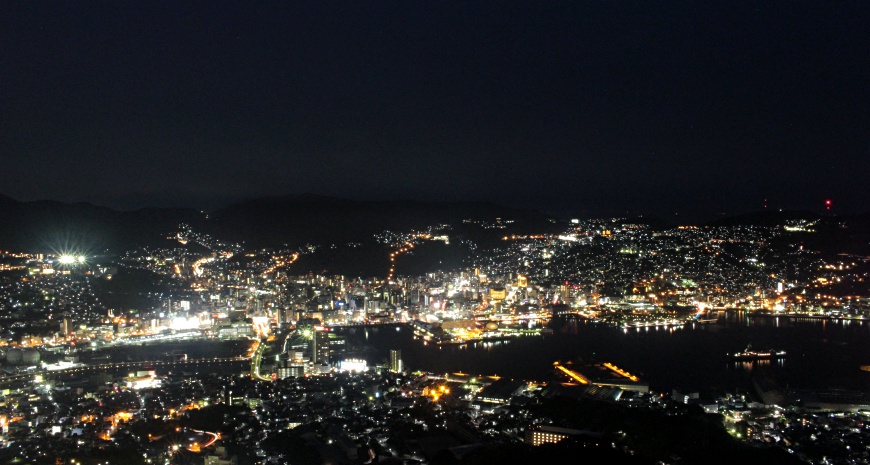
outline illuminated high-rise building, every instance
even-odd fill
[[[329,363],[329,332],[324,329],[315,329],[312,339],[311,351],[311,362],[318,364],[324,364]]]
[[[525,436],[525,443],[533,446],[537,446],[548,443],[557,443],[569,437],[600,437],[600,433],[594,433],[587,431],[572,429],[549,426],[538,426],[527,430]]]
[[[399,373],[403,372],[403,362],[401,356],[401,350],[395,349],[390,350],[390,371],[394,373]]]
[[[525,288],[528,287],[528,279],[527,277],[522,275],[518,275],[517,278],[517,286],[521,288]]]
[[[72,324],[70,319],[69,318],[65,318],[61,321],[60,326],[60,331],[63,337],[65,337],[69,335],[73,328],[72,329]]]

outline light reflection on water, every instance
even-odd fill
[[[732,367],[736,368],[749,373],[759,369],[763,370],[774,367],[781,368],[785,366],[786,360],[784,357],[776,360],[765,359],[736,361],[732,362]]]
[[[666,390],[676,386],[701,388],[709,386],[751,388],[752,375],[762,372],[773,375],[784,383],[814,386],[843,385],[847,387],[870,388],[870,373],[860,371],[858,367],[870,364],[870,323],[863,321],[751,316],[746,312],[722,312],[718,323],[663,327],[623,328],[590,323],[586,320],[570,319],[555,320],[550,325],[555,334],[502,341],[480,341],[465,345],[447,345],[427,344],[421,339],[415,340],[410,331],[382,331],[376,334],[355,337],[375,349],[370,364],[387,360],[389,349],[401,349],[406,366],[410,369],[439,372],[459,371],[483,374],[496,374],[525,379],[543,379],[551,373],[553,361],[580,358],[612,362],[632,372],[637,372],[656,389]],[[739,362],[728,361],[725,354],[744,350],[749,343],[756,348],[770,348],[788,351],[786,359]]]

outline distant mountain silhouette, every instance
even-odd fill
[[[308,194],[291,196],[259,198],[238,203],[214,211],[206,215],[192,209],[148,208],[131,211],[119,211],[86,203],[66,203],[55,201],[20,201],[0,195],[0,249],[35,252],[66,251],[73,248],[91,253],[118,252],[139,246],[175,246],[166,241],[166,236],[177,230],[178,223],[188,223],[199,231],[209,233],[220,239],[244,243],[249,247],[277,247],[288,244],[347,242],[371,239],[373,234],[385,230],[405,232],[435,224],[446,223],[461,227],[463,219],[492,220],[499,217],[530,226],[545,220],[545,215],[533,211],[512,209],[485,202],[358,201]]]
[[[46,253],[64,251],[81,252],[91,254],[116,253],[139,246],[173,247],[178,245],[165,239],[181,223],[188,223],[198,231],[209,233],[219,239],[244,243],[247,248],[298,246],[306,243],[321,244],[371,241],[374,234],[384,230],[407,232],[438,224],[450,224],[450,237],[469,239],[483,247],[500,245],[502,237],[509,234],[552,233],[565,230],[566,223],[548,221],[548,215],[536,211],[510,208],[487,202],[359,201],[307,194],[288,196],[259,198],[241,202],[204,214],[193,209],[171,208],[146,208],[130,211],[119,211],[86,203],[66,203],[55,201],[19,201],[0,194],[0,250]],[[794,237],[809,248],[831,253],[844,252],[870,256],[870,215],[835,216],[809,212],[770,212],[764,211],[717,220],[707,226],[757,225],[777,227],[796,220],[816,221],[813,233],[797,233]],[[464,220],[486,221],[491,227],[496,217],[513,221],[498,228],[486,227]],[[629,222],[657,223],[656,219],[638,218]]]
[[[707,225],[712,226],[748,226],[781,227],[791,223],[795,224],[802,220],[808,223],[812,223],[811,232],[800,232],[791,237],[791,242],[798,241],[809,249],[818,251],[831,256],[842,253],[846,253],[866,256],[870,255],[870,214],[843,215],[823,214],[806,211],[760,211],[747,214],[720,219]]]
[[[370,237],[377,232],[388,230],[407,232],[413,229],[421,229],[430,225],[445,223],[457,226],[465,219],[493,220],[498,217],[524,223],[544,220],[546,216],[535,211],[513,209],[486,202],[361,201],[357,201],[309,194],[301,195],[261,198],[239,203],[212,212],[209,216],[209,226],[216,236],[246,243],[253,246],[274,246],[286,243],[292,244],[354,241]]]
[[[196,211],[185,209],[153,209],[149,208],[132,211],[119,211],[86,203],[67,203],[45,200],[22,202],[6,196],[0,196],[0,249],[16,251],[49,253],[54,252],[68,252],[100,254],[107,250],[115,252],[137,245],[166,245],[165,235],[176,230],[179,223],[196,221],[199,215]]]
[[[709,223],[710,226],[739,226],[743,225],[764,226],[781,226],[794,221],[803,220],[810,221],[817,220],[821,218],[820,214],[807,211],[758,211],[726,217],[715,220]]]

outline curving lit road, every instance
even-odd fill
[[[198,453],[203,449],[212,446],[216,441],[220,439],[220,434],[206,431],[191,429],[188,430],[205,436],[209,436],[209,440],[205,443],[201,444],[195,443],[194,442],[195,446],[189,446],[188,449],[189,451]]]
[[[253,378],[258,380],[265,381],[271,381],[270,378],[263,377],[260,373],[260,367],[262,359],[262,356],[267,346],[262,341],[258,341],[256,347],[253,354],[251,358],[251,374]]]

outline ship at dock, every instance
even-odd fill
[[[768,360],[786,358],[786,351],[773,349],[753,349],[750,343],[743,351],[727,354],[729,359],[738,361],[753,360]]]
[[[695,323],[706,324],[717,323],[719,319],[719,312],[714,309],[702,304],[699,307],[698,311],[691,317],[691,321]]]

